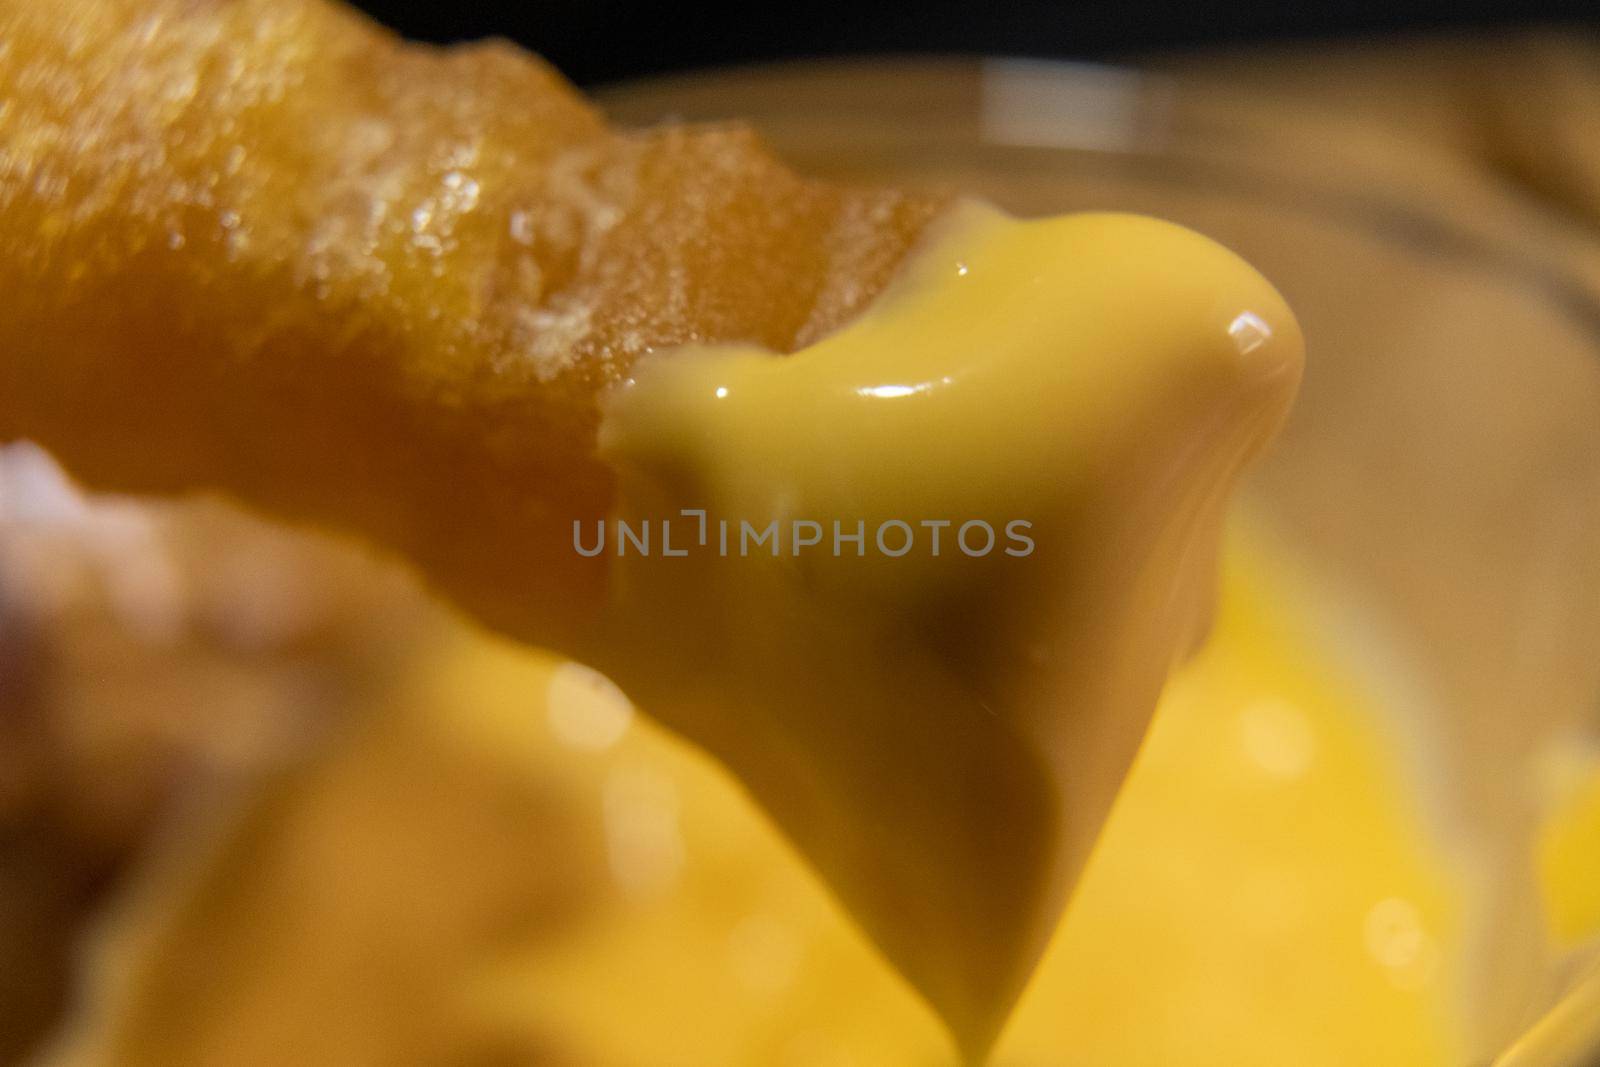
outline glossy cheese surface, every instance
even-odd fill
[[[621,508],[609,529],[575,530],[574,548],[609,556],[611,605],[587,655],[645,709],[723,761],[798,845],[881,949],[939,1011],[970,1056],[986,1051],[1035,965],[1137,748],[1168,671],[1202,637],[1209,614],[1219,527],[1234,477],[1281,423],[1300,379],[1301,343],[1294,319],[1272,288],[1236,256],[1191,231],[1143,217],[1089,214],[1022,223],[975,203],[951,211],[876,303],[852,325],[789,357],[729,346],[682,349],[644,362],[609,404],[600,444],[617,475]]]

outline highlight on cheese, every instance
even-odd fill
[[[937,558],[945,555],[984,558],[997,553],[1020,559],[1032,556],[1037,546],[1031,533],[1033,521],[1015,518],[998,525],[984,519],[883,519],[869,524],[866,519],[821,521],[813,519],[709,519],[706,508],[681,509],[680,517],[697,521],[684,527],[669,519],[631,521],[621,517],[589,523],[573,519],[572,550],[588,559],[608,553],[671,558],[703,553],[723,557],[827,555],[836,558],[872,556],[893,559],[915,554]]]

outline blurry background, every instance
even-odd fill
[[[1026,56],[1040,58],[1107,59],[1165,49],[1245,45],[1309,39],[1559,25],[1600,25],[1600,6],[1590,0],[1142,0],[1078,3],[1067,0],[864,0],[850,3],[713,1],[689,5],[638,0],[492,0],[470,4],[421,3],[416,0],[360,0],[357,5],[411,37],[446,42],[501,35],[539,52],[580,85],[705,66],[789,58],[894,53]]]

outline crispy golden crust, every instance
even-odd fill
[[[570,551],[571,521],[607,512],[612,480],[594,455],[598,395],[647,351],[692,339],[753,340],[784,351],[837,325],[872,299],[942,200],[800,182],[741,127],[614,132],[546,65],[502,43],[443,50],[404,44],[345,9],[317,0],[89,0],[64,4],[0,0],[0,435],[35,437],[93,486],[146,493],[219,488],[275,512],[356,531],[410,555],[452,596],[499,627],[555,645],[604,581],[603,564]]]

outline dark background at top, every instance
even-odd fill
[[[1078,3],[1043,0],[865,0],[825,5],[752,0],[742,3],[643,3],[629,0],[458,0],[458,4],[396,0],[356,0],[357,4],[412,38],[445,42],[498,35],[508,37],[544,55],[582,85],[701,66],[790,57],[895,52],[975,53],[1094,59],[1155,49],[1450,29],[1476,29],[1547,23],[1600,25],[1600,0],[1305,0],[1275,3],[1269,0],[1136,0],[1126,3]]]

